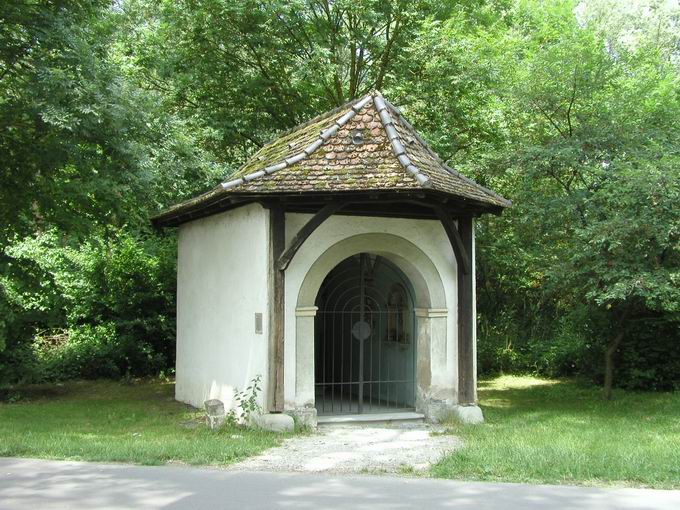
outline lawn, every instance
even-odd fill
[[[480,400],[487,423],[476,426],[451,425],[451,432],[463,438],[466,445],[431,468],[433,476],[444,478],[514,482],[636,486],[680,489],[680,393],[639,393],[618,391],[611,402],[602,401],[600,389],[567,381],[553,381],[527,377],[505,376],[480,382]],[[127,462],[146,464],[176,463],[225,465],[256,454],[281,442],[280,435],[229,426],[214,434],[202,423],[202,413],[173,400],[173,383],[154,381],[125,384],[109,381],[79,381],[56,385],[23,388],[2,396],[17,403],[0,403],[0,456]]]
[[[207,429],[202,420],[202,413],[173,400],[174,384],[155,381],[126,384],[110,381],[79,381],[56,385],[24,388],[4,395],[17,403],[0,403],[0,456],[14,456],[39,458],[127,462],[143,464],[179,463],[225,465],[258,453],[280,443],[281,437],[271,433],[228,427],[215,433]]]
[[[649,393],[616,391],[612,401],[603,401],[600,388],[580,385],[572,381],[553,381],[527,377],[505,376],[480,382],[480,401],[487,423],[476,426],[453,425],[452,432],[464,438],[464,448],[446,457],[431,470],[434,476],[444,478],[514,482],[631,486],[680,489],[680,393]]]

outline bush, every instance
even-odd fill
[[[503,331],[493,328],[487,331],[487,335],[480,338],[478,344],[478,360],[480,373],[484,375],[493,375],[501,373],[510,374],[530,374],[551,377],[569,376],[578,373],[586,363],[589,354],[589,344],[579,335],[570,330],[562,331],[558,329],[548,338],[524,337],[510,327],[506,327]]]
[[[40,382],[80,378],[96,378],[101,377],[116,378],[120,377],[121,373],[117,362],[119,358],[119,343],[116,335],[115,324],[107,323],[94,326],[90,325],[85,325],[71,329],[55,335],[41,335],[36,337],[32,345],[39,370],[40,380],[30,382]]]
[[[541,328],[533,328],[533,335],[522,332],[532,330],[516,317],[507,313],[491,318],[483,317],[478,332],[478,354],[479,372],[483,375],[492,375],[500,373],[531,374],[552,377],[582,376],[601,384],[604,378],[602,362],[606,338],[601,338],[603,329],[601,324],[593,323],[597,318],[585,307],[577,307],[550,322],[543,317]],[[676,322],[649,318],[637,322],[628,330],[617,356],[616,380],[619,387],[637,390],[680,390],[680,333]]]
[[[620,350],[618,358],[617,377],[619,386],[627,389],[642,390],[680,390],[680,332],[676,323],[663,322],[648,320],[634,325]]]
[[[4,315],[0,332],[7,331],[7,348],[0,352],[0,383],[34,383],[79,378],[88,378],[154,375],[174,366],[175,306],[175,240],[167,237],[134,235],[125,231],[99,233],[75,246],[52,231],[15,242],[4,251],[11,261],[10,271],[0,278],[0,306],[8,309],[10,313]]]
[[[492,322],[488,322],[483,319],[479,321],[478,336],[478,365],[480,374],[491,375],[502,373],[515,373],[527,370],[527,364],[520,349],[521,343],[521,337],[517,327],[517,323],[508,316],[502,315]]]

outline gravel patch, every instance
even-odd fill
[[[446,454],[462,446],[461,439],[452,435],[438,435],[432,433],[444,431],[441,427],[420,423],[412,424],[349,426],[334,425],[322,427],[312,435],[289,438],[279,447],[273,448],[233,466],[237,470],[260,471],[312,472],[337,473],[404,473],[424,471]]]

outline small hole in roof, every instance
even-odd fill
[[[356,145],[362,145],[364,142],[364,135],[362,131],[360,130],[353,130],[351,133],[352,143]]]

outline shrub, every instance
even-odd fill
[[[85,325],[65,331],[59,335],[41,335],[36,337],[32,345],[40,368],[42,381],[32,381],[39,382],[77,378],[94,378],[103,377],[116,378],[122,375],[119,368],[120,348],[116,333],[115,324],[107,323],[94,326],[90,325]],[[61,340],[54,341],[55,336]]]
[[[75,378],[88,378],[154,375],[174,365],[175,307],[175,240],[169,237],[136,235],[122,230],[102,232],[76,244],[52,231],[33,237],[16,241],[4,251],[10,259],[9,271],[0,276],[0,310],[6,309],[0,333],[6,332],[7,348],[0,352],[0,383],[42,382]]]

